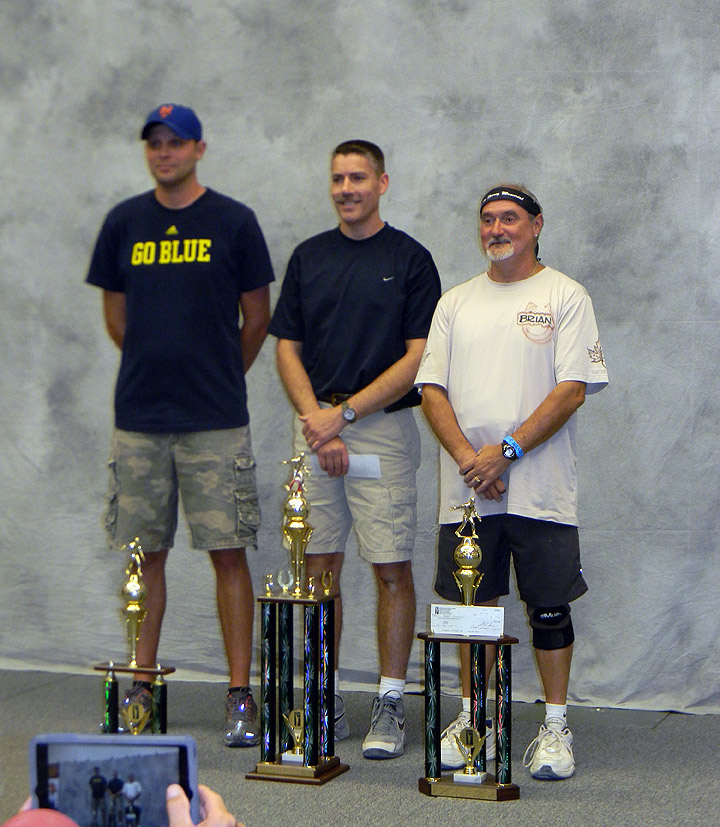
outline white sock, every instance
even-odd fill
[[[470,698],[468,697],[464,697],[463,695],[462,700],[462,711],[468,713],[469,715],[470,711]]]
[[[382,697],[389,692],[394,692],[401,698],[404,692],[405,680],[392,678],[381,675],[378,690],[378,697]]]
[[[546,727],[551,720],[561,722],[564,728],[567,724],[567,704],[562,705],[546,703],[545,720]]]
[[[339,694],[340,689],[339,688],[340,685],[339,680],[339,670],[337,669],[335,670],[334,671],[334,678],[335,694]]]

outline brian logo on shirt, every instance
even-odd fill
[[[552,339],[555,323],[550,309],[550,305],[546,304],[544,309],[539,310],[534,302],[528,302],[526,309],[517,313],[517,323],[528,340],[536,344],[546,344]]]

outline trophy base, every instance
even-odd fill
[[[246,779],[252,780],[273,781],[313,785],[321,785],[347,771],[349,766],[341,763],[337,755],[322,761],[316,766],[300,766],[292,764],[284,764],[273,762],[261,762],[257,764],[254,772],[246,774]]]
[[[93,670],[105,673],[103,689],[104,716],[100,728],[103,733],[114,734],[120,732],[120,701],[118,693],[118,685],[117,674],[130,674],[134,677],[138,674],[148,673],[155,676],[152,686],[152,711],[143,708],[142,704],[134,703],[122,710],[123,726],[134,736],[149,730],[154,733],[165,734],[167,730],[167,685],[162,678],[176,671],[175,667],[143,666],[110,661],[94,665]]]
[[[452,775],[447,775],[437,779],[421,777],[418,782],[418,788],[421,793],[430,796],[439,796],[478,799],[479,800],[502,801],[515,800],[519,799],[519,787],[514,784],[496,784],[494,776],[486,774],[486,778],[480,783],[455,783]]]
[[[286,752],[282,753],[281,758],[281,763],[290,765],[299,766],[297,765],[303,766],[304,757],[303,753],[295,753],[291,751]]]
[[[462,771],[457,771],[452,775],[453,782],[457,784],[476,785],[481,784],[488,778],[488,772],[477,772],[473,774],[469,774]]]
[[[97,664],[93,666],[93,671],[114,672],[122,674],[135,674],[142,673],[165,676],[174,673],[177,669],[174,667],[167,667],[133,666],[123,663],[115,663],[111,661]]]

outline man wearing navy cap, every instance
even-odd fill
[[[118,204],[106,217],[94,250],[87,281],[102,288],[106,329],[122,353],[115,394],[115,427],[110,463],[110,490],[105,522],[111,547],[118,548],[138,537],[145,554],[143,572],[147,593],[147,615],[141,627],[137,658],[141,665],[155,666],[165,603],[165,564],[174,539],[179,496],[182,500],[194,548],[208,551],[216,574],[217,605],[230,672],[230,686],[226,702],[225,742],[229,747],[258,744],[257,710],[249,685],[254,603],[245,547],[256,545],[259,509],[249,429],[244,376],[262,347],[269,320],[269,284],[274,278],[267,247],[253,210],[198,183],[196,168],[206,149],[199,118],[189,107],[165,103],[148,115],[141,133],[155,189]],[[138,675],[125,703],[139,703],[151,712],[150,673]]]
[[[476,603],[494,606],[509,590],[509,563],[512,556],[521,598],[526,603],[536,658],[546,698],[546,719],[525,755],[532,777],[549,780],[569,778],[574,772],[572,734],[566,722],[566,700],[574,636],[569,604],[587,590],[580,564],[577,524],[576,413],[587,395],[601,390],[607,383],[607,373],[590,297],[581,285],[538,261],[538,238],[545,222],[536,196],[522,186],[501,184],[489,190],[480,201],[478,234],[481,248],[490,263],[487,271],[447,291],[437,306],[416,383],[422,390],[422,408],[441,443],[441,486],[436,593],[456,603],[460,597],[453,577],[458,517],[453,507],[466,502],[472,490],[481,521],[474,525],[482,552],[482,578],[475,596]],[[465,766],[454,736],[470,724],[469,646],[461,649],[463,711],[443,734],[440,756],[444,769]],[[488,757],[495,754],[495,738],[488,738]]]

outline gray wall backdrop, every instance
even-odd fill
[[[0,468],[0,666],[85,670],[90,663],[126,652],[118,592],[124,562],[106,551],[101,522],[117,353],[104,332],[98,291],[82,284],[91,248],[103,216],[115,202],[150,186],[137,135],[145,113],[162,101],[177,100],[198,108],[210,147],[201,165],[201,181],[248,203],[257,211],[277,270],[274,303],[290,252],[299,241],[336,223],[327,194],[328,153],[337,141],[362,135],[386,149],[391,185],[383,201],[383,218],[413,234],[433,252],[446,290],[484,267],[474,239],[477,195],[496,179],[524,180],[545,205],[542,259],[581,281],[593,295],[612,385],[580,410],[581,537],[590,593],[574,606],[577,647],[570,699],[575,703],[720,712],[719,595],[720,451],[717,446],[720,271],[717,131],[720,124],[720,74],[717,6],[707,0],[605,0],[393,0],[295,0],[166,0],[4,0],[0,5]],[[210,568],[204,554],[191,551],[182,530],[173,557],[161,658],[189,676],[226,677]],[[256,583],[286,558],[280,544],[280,516],[291,413],[274,368],[274,342],[269,340],[249,376],[252,426],[265,519],[258,551],[251,560]],[[347,619],[341,670],[346,686],[374,684],[376,671],[371,574],[350,548],[345,579]],[[415,570],[418,589],[418,629],[425,627],[434,566],[437,446],[422,421],[424,447]],[[540,695],[523,614],[513,594],[507,601],[506,628],[522,640],[515,653],[515,697],[532,700]],[[422,651],[414,645],[409,680],[419,683]]]

